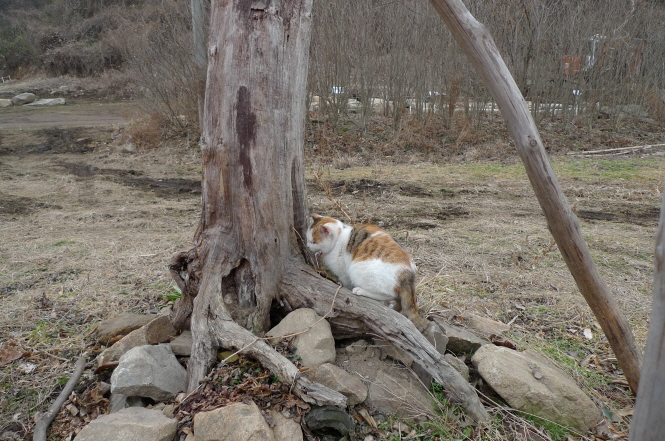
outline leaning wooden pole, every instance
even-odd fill
[[[665,432],[665,419],[662,412],[665,407],[665,198],[663,198],[660,213],[660,221],[656,239],[653,296],[653,302],[642,374],[640,381],[640,392],[637,398],[634,414],[630,429],[630,441],[658,441],[663,439]]]
[[[549,161],[534,121],[522,96],[487,29],[475,19],[460,0],[429,0],[480,75],[485,85],[501,110],[525,167],[532,186],[546,217],[548,226],[579,289],[598,320],[611,346],[632,390],[636,395],[640,376],[641,355],[628,323],[611,292],[601,277],[581,233],[578,219],[572,212]]]

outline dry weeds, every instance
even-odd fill
[[[308,205],[312,210],[347,220],[375,222],[383,226],[412,253],[419,268],[421,307],[454,320],[467,310],[512,325],[511,340],[521,349],[534,346],[570,372],[608,414],[606,431],[627,431],[626,416],[633,402],[600,329],[573,282],[547,230],[544,219],[522,168],[502,134],[493,133],[494,121],[459,141],[459,151],[441,152],[442,139],[459,140],[463,130],[470,130],[463,123],[447,133],[431,120],[426,123],[430,145],[423,146],[418,122],[406,123],[401,133],[382,132],[379,125],[366,137],[330,130],[312,135],[308,149]],[[129,155],[117,152],[111,143],[112,132],[86,132],[85,148],[30,155],[18,145],[0,158],[0,346],[11,341],[27,355],[0,367],[0,430],[29,433],[35,413],[45,409],[69,376],[75,359],[92,344],[89,334],[98,321],[124,311],[153,312],[169,305],[165,296],[173,290],[166,266],[170,257],[191,242],[199,218],[200,197],[187,183],[200,178],[200,156],[183,141]],[[601,272],[630,321],[640,345],[645,343],[652,281],[653,244],[665,158],[656,154],[623,158],[569,158],[555,155],[553,162],[567,196],[581,218],[583,232]],[[493,410],[500,423],[485,429],[484,435],[496,440],[525,439],[542,429],[498,408]],[[45,142],[42,132],[6,133],[4,142],[28,140],[28,147]],[[543,138],[561,141],[562,150],[573,148],[561,132],[547,132]],[[470,439],[481,439],[481,431],[474,431]],[[643,139],[658,138],[652,129]],[[466,433],[463,427],[455,429],[456,436]],[[581,137],[598,136],[586,131]]]

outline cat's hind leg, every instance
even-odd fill
[[[383,294],[370,291],[360,287],[356,287],[352,289],[353,294],[361,296],[370,298],[383,303],[390,308],[394,309],[398,312],[402,311],[401,310],[401,303],[399,298],[394,297]]]
[[[354,294],[370,298],[375,300],[382,301],[389,301],[394,300],[395,296],[392,296],[380,293],[373,292],[365,289],[361,287],[354,287],[352,290],[353,294]]]

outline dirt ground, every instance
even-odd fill
[[[0,366],[0,431],[29,429],[35,412],[44,410],[67,378],[77,357],[91,346],[90,332],[99,321],[123,311],[154,312],[168,305],[166,297],[174,289],[166,267],[171,256],[191,243],[200,214],[200,156],[184,142],[173,142],[160,149],[121,153],[116,142],[128,122],[127,104],[86,104],[58,109],[0,109],[0,346],[9,342],[27,353],[22,359]],[[454,319],[467,310],[512,325],[511,339],[521,348],[533,347],[544,352],[572,373],[599,404],[616,416],[633,403],[598,324],[579,293],[548,232],[544,218],[522,168],[518,161],[438,163],[381,159],[340,169],[314,157],[307,171],[309,205],[313,211],[353,221],[372,221],[387,228],[412,254],[420,270],[419,300],[423,309]],[[569,201],[580,218],[584,235],[602,274],[628,318],[641,345],[645,344],[653,274],[653,251],[665,165],[665,156],[655,154],[588,158],[553,156],[553,163]],[[625,429],[627,423],[617,416],[616,426]]]

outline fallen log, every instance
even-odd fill
[[[567,155],[574,156],[594,156],[598,155],[621,154],[627,154],[631,153],[645,150],[649,150],[658,147],[665,147],[665,144],[654,144],[652,145],[646,145],[616,148],[603,149],[586,151],[578,152],[568,152]]]

